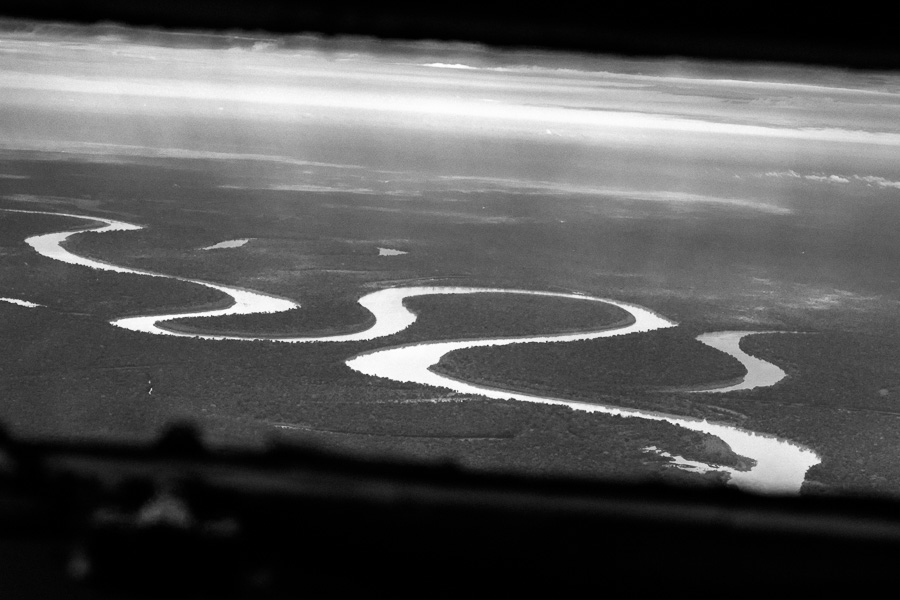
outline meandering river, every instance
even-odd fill
[[[353,357],[346,362],[349,367],[364,374],[450,389],[461,393],[547,404],[568,406],[576,410],[667,422],[688,429],[719,436],[737,453],[755,460],[755,466],[747,471],[709,465],[709,469],[724,470],[731,475],[730,483],[742,489],[770,493],[797,493],[809,468],[820,461],[815,453],[790,441],[756,433],[729,425],[665,414],[489,388],[439,375],[430,369],[448,352],[480,346],[496,346],[530,342],[565,342],[639,333],[677,325],[645,308],[615,300],[578,294],[512,289],[418,286],[383,289],[363,296],[358,302],[375,316],[375,323],[367,329],[349,334],[315,337],[267,337],[189,333],[165,328],[165,322],[183,318],[207,317],[234,314],[274,313],[299,308],[299,304],[287,299],[201,280],[170,276],[150,271],[133,269],[91,259],[68,252],[62,245],[67,238],[83,231],[107,232],[140,230],[140,226],[110,219],[66,213],[5,209],[11,212],[53,215],[103,223],[98,227],[39,235],[27,238],[26,242],[41,255],[64,262],[101,270],[175,279],[212,288],[230,296],[235,303],[223,309],[117,319],[111,322],[115,326],[144,333],[215,340],[245,340],[296,343],[361,341],[389,336],[408,328],[416,319],[416,315],[404,306],[403,301],[410,297],[435,294],[508,293],[579,299],[610,304],[621,308],[631,316],[630,322],[617,326],[574,333],[436,342],[382,349]],[[701,341],[736,357],[748,368],[748,375],[741,384],[715,390],[721,392],[772,384],[773,374],[768,368],[775,366],[740,352],[739,338],[753,332],[719,332]]]
[[[747,373],[741,381],[731,385],[694,390],[695,392],[722,393],[772,386],[786,377],[786,373],[778,366],[745,353],[740,347],[740,340],[749,335],[783,333],[774,331],[757,332],[751,331],[723,331],[702,334],[696,338],[700,342],[734,357],[746,368]]]
[[[517,343],[573,341],[577,339],[592,339],[645,331],[672,325],[663,319],[640,307],[609,301],[630,312],[635,318],[635,323],[625,327],[583,334],[437,342],[383,349],[357,356],[346,362],[351,368],[365,374],[401,381],[446,388],[465,394],[473,394],[495,398],[567,406],[575,410],[667,422],[688,429],[707,433],[720,437],[737,453],[754,460],[757,464],[747,471],[709,465],[708,470],[724,470],[731,475],[729,483],[745,490],[768,493],[798,493],[804,480],[807,469],[821,461],[814,452],[784,439],[764,435],[729,425],[656,412],[628,409],[596,403],[584,403],[553,397],[497,389],[458,380],[438,374],[431,369],[447,353],[472,347],[505,345]]]

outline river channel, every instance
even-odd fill
[[[41,255],[67,263],[101,270],[175,279],[212,288],[230,296],[235,303],[225,309],[122,318],[110,322],[115,326],[144,333],[214,340],[240,340],[297,343],[362,341],[393,335],[409,327],[418,317],[403,304],[406,298],[434,294],[508,293],[580,299],[618,306],[631,316],[630,322],[616,326],[573,333],[432,342],[382,349],[356,356],[347,361],[348,366],[358,372],[401,382],[412,382],[490,398],[568,406],[575,410],[666,422],[688,429],[719,436],[737,453],[754,460],[755,466],[745,471],[712,465],[706,468],[729,472],[730,484],[745,490],[767,493],[798,494],[808,468],[819,462],[819,457],[812,451],[787,440],[750,431],[729,425],[655,412],[621,408],[597,403],[588,403],[485,387],[439,375],[430,369],[447,353],[467,348],[537,342],[566,342],[635,334],[678,325],[643,307],[614,300],[578,294],[512,289],[422,286],[388,288],[365,295],[358,302],[375,316],[375,323],[366,330],[347,334],[318,337],[263,337],[188,333],[165,328],[165,322],[177,319],[239,314],[272,313],[297,309],[300,305],[290,300],[221,284],[128,268],[80,256],[67,251],[62,245],[68,237],[86,231],[103,232],[140,230],[141,226],[109,219],[75,214],[5,209],[9,212],[54,215],[102,223],[102,226],[40,235],[27,238],[26,242]],[[742,353],[737,345],[741,337],[753,332],[718,332],[700,340],[739,359],[749,371],[743,382],[751,382],[750,387],[770,385],[785,375],[776,366]],[[738,385],[706,390],[721,392],[750,388]],[[771,366],[782,373],[778,378]]]

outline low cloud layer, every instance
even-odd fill
[[[765,173],[765,177],[797,179],[819,182],[842,184],[847,184],[853,182],[860,182],[872,186],[876,186],[882,188],[889,188],[900,189],[900,181],[893,181],[880,176],[867,175],[863,176],[857,174],[844,176],[835,174],[813,173],[799,173],[793,170],[785,171],[772,171]]]
[[[726,197],[687,192],[660,190],[648,190],[569,184],[557,182],[511,178],[468,176],[441,176],[428,180],[424,180],[410,172],[407,179],[401,176],[392,179],[390,189],[351,185],[345,182],[328,185],[312,182],[283,184],[222,185],[226,189],[246,189],[276,191],[340,193],[400,197],[419,197],[425,194],[494,194],[501,193],[528,196],[570,196],[593,197],[600,201],[609,201],[621,203],[655,203],[664,204],[680,210],[712,206],[760,212],[775,215],[793,214],[792,209],[755,199]],[[399,211],[404,209],[385,209]]]

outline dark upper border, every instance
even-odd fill
[[[0,4],[0,14],[8,17],[87,23],[109,21],[138,26],[217,30],[257,30],[278,33],[306,33],[363,35],[383,38],[452,40],[476,42],[505,47],[532,47],[641,56],[680,56],[715,59],[790,62],[873,69],[900,69],[900,44],[894,19],[882,5],[822,3],[815,5],[786,1],[672,2],[546,0],[542,3],[459,0],[455,2],[334,0],[95,0],[7,0]]]

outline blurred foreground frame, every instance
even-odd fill
[[[881,499],[757,497],[732,490],[704,490],[563,479],[535,479],[467,473],[452,466],[390,463],[327,454],[312,448],[277,446],[262,452],[206,450],[189,428],[178,428],[150,446],[29,442],[5,439],[0,505],[0,590],[4,598],[49,596],[84,597],[283,597],[366,592],[380,595],[430,597],[508,593],[567,593],[580,589],[623,594],[727,589],[730,595],[876,589],[891,582],[900,556],[900,503]],[[13,0],[0,7],[4,17],[44,20],[210,30],[364,36],[403,40],[451,40],[503,46],[644,56],[786,62],[869,69],[900,69],[894,21],[860,3],[834,10],[768,2],[733,5],[726,3],[553,2],[547,4],[253,1],[144,2]],[[122,476],[112,485],[104,481],[113,472]]]
[[[892,583],[900,551],[900,514],[896,501],[826,497],[792,498],[755,496],[735,490],[469,472],[445,463],[399,462],[353,456],[296,444],[274,443],[265,449],[205,447],[194,427],[178,424],[149,444],[27,441],[6,437],[0,445],[0,590],[4,597],[129,598],[278,598],[374,594],[378,597],[478,597],[520,594],[565,597],[589,590],[616,595],[727,589],[729,597],[769,594],[876,590]]]

